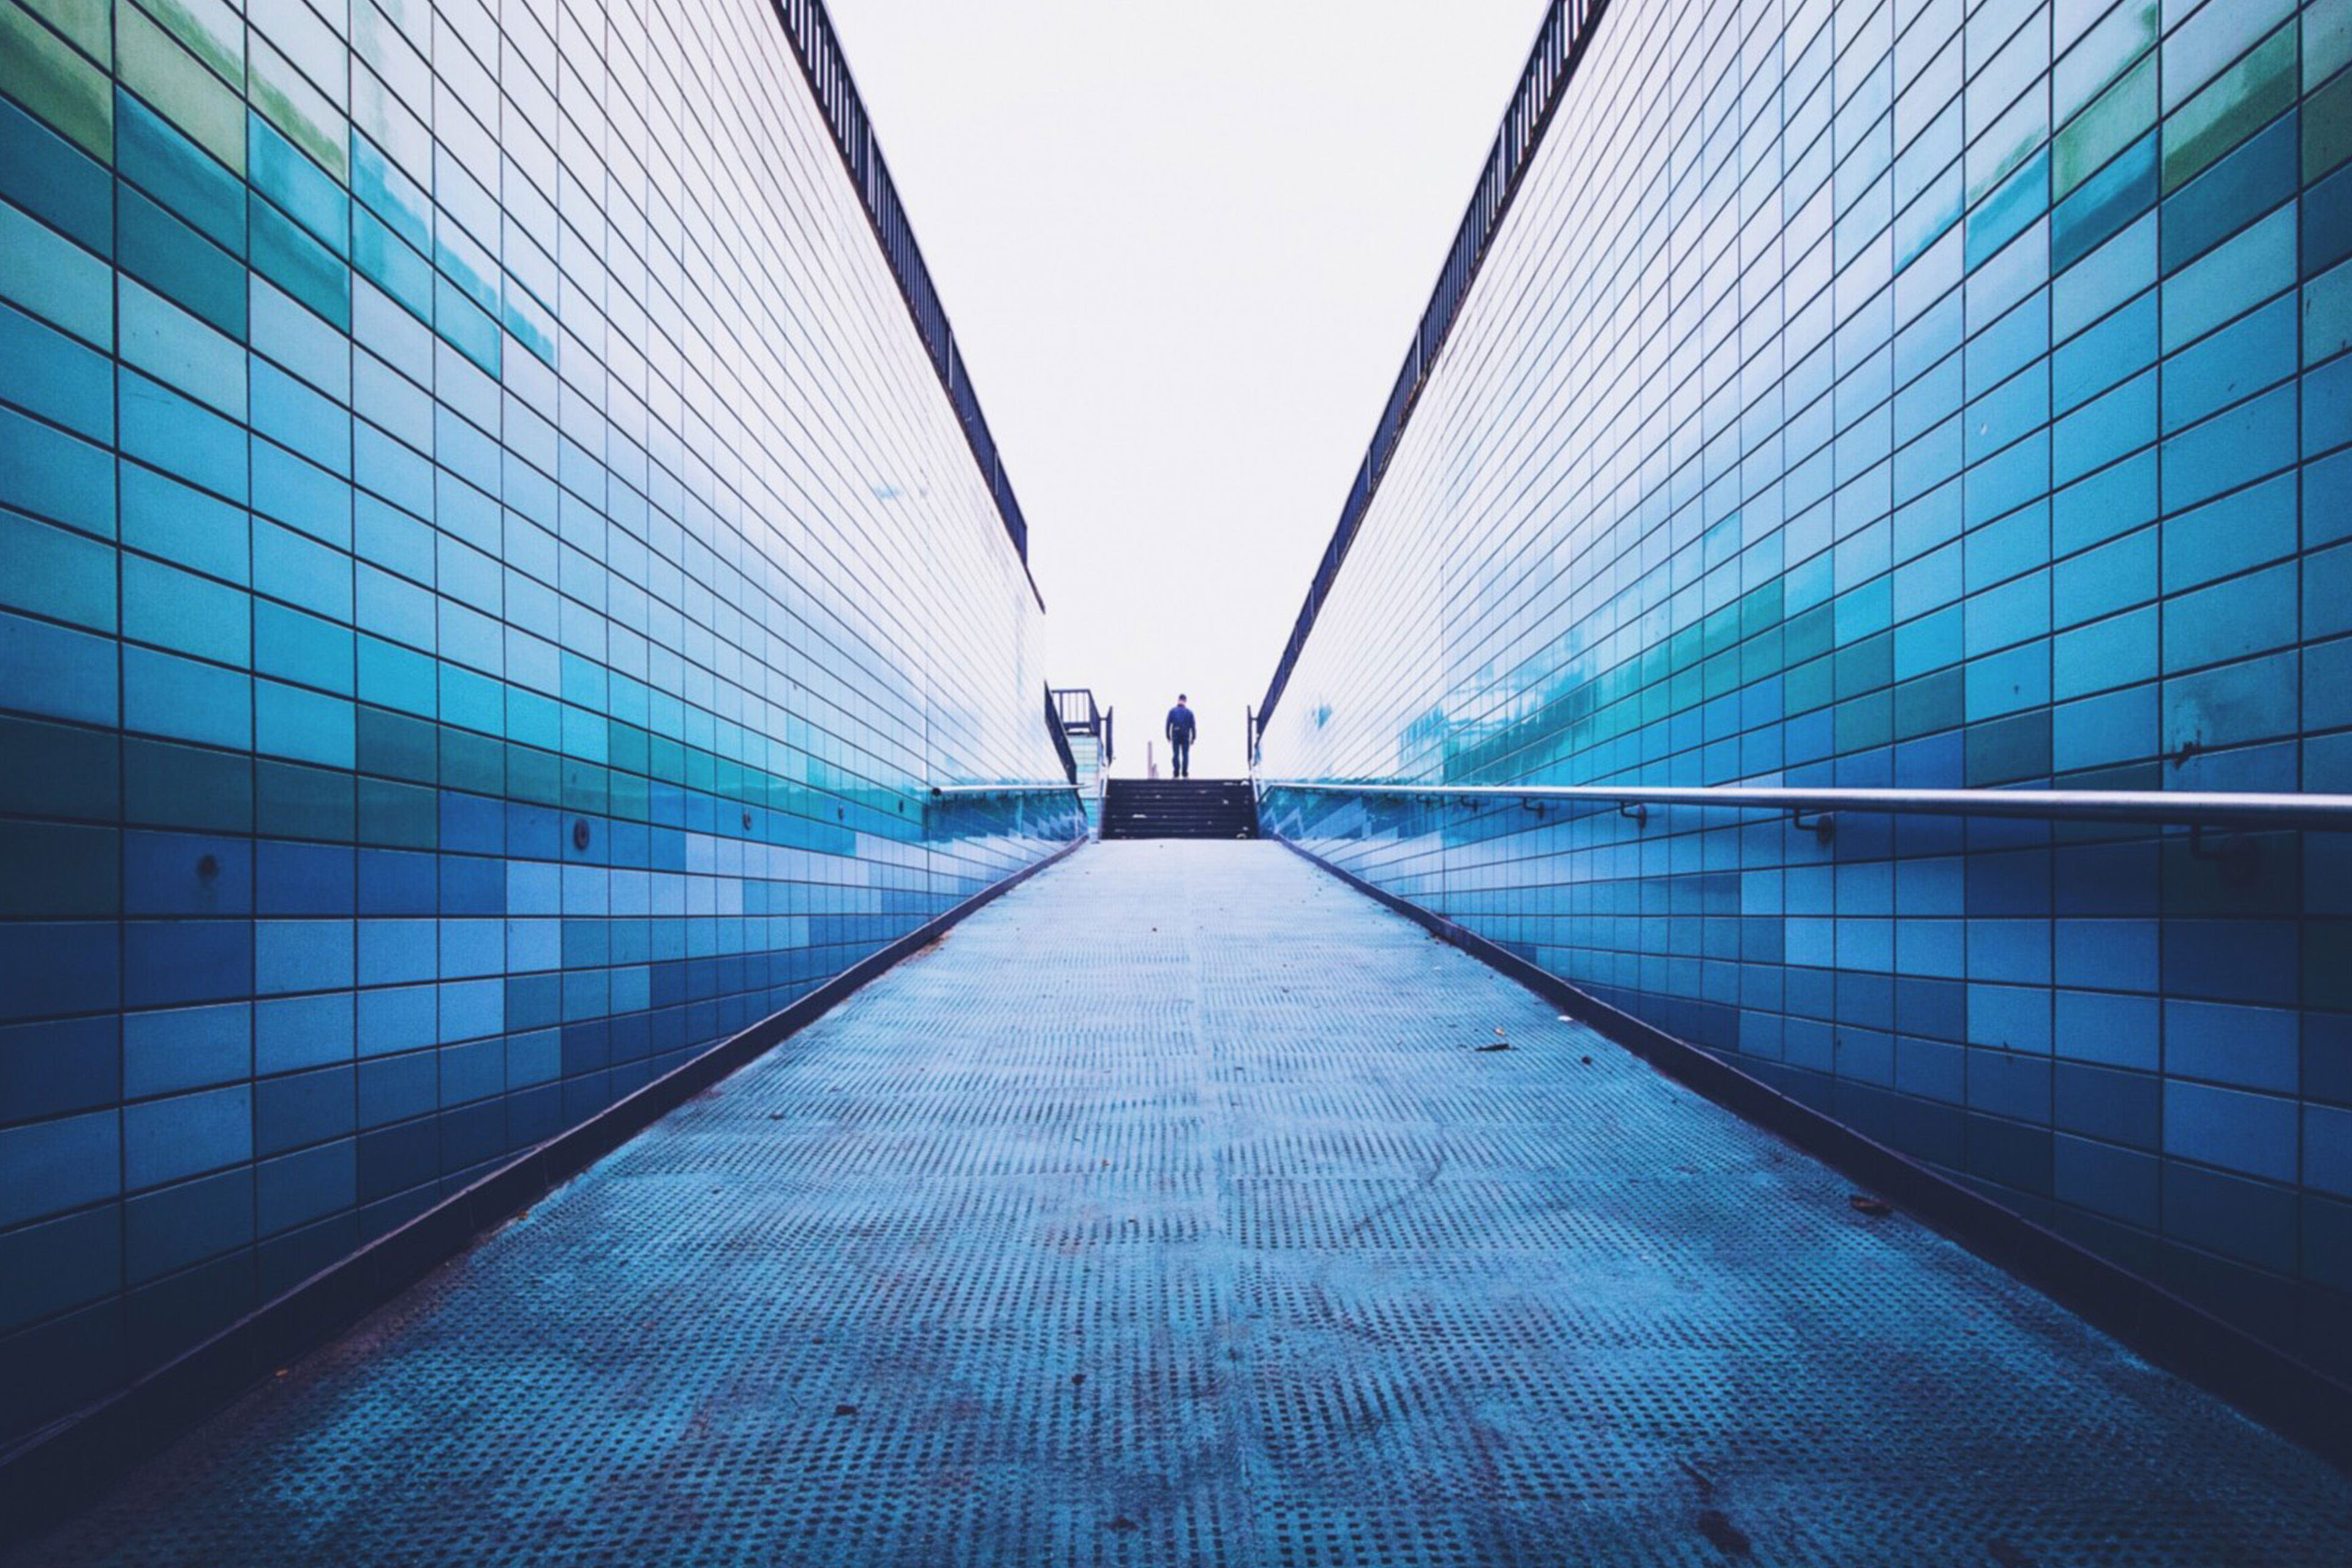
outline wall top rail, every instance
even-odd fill
[[[1489,151],[1374,432],[1258,711],[1260,722],[1274,712],[1307,640],[1475,281],[1608,0],[1551,0]]]
[[[2295,793],[2116,791],[1981,788],[1970,789],[1711,787],[1478,785],[1261,781],[1261,791],[1282,789],[1443,802],[1554,802],[1641,809],[1655,805],[1797,813],[1849,812],[2153,824],[2219,827],[2352,831],[2352,795]]]
[[[1028,567],[1028,527],[978,398],[972,391],[955,335],[880,149],[824,0],[772,0],[774,9],[824,119],[944,392],[964,432],[981,476],[990,491],[1007,535],[1026,572]]]

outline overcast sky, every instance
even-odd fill
[[[1199,775],[1239,775],[1244,710],[1262,696],[1542,17],[1540,0],[830,0],[839,34],[1030,523],[1032,568],[1048,606],[1045,655],[1055,685],[1092,686],[1120,717],[1119,773],[1139,773],[1166,709],[1181,689],[1200,715]]]

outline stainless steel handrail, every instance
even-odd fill
[[[1067,783],[1047,784],[983,784],[963,785],[931,785],[929,791],[933,797],[951,797],[972,798],[1038,793],[1080,793],[1077,784]]]
[[[1299,781],[1259,781],[1260,792],[1280,789],[1431,800],[1558,802],[1640,809],[1654,805],[1682,805],[1800,814],[1844,812],[2138,823],[2240,828],[2352,830],[2352,795],[2236,792],[1854,788],[1574,786],[1347,784]]]

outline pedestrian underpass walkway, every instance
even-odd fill
[[[1096,844],[997,902],[761,1061],[674,1114],[333,1346],[257,1392],[25,1560],[66,1563],[1096,1564],[2026,1563],[2342,1564],[2352,1561],[2352,1489],[2333,1472],[1906,1219],[1857,1214],[1845,1184],[1270,842]]]

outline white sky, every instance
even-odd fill
[[[1031,526],[1031,567],[1048,606],[1044,662],[1055,685],[1090,686],[1119,712],[1118,773],[1136,773],[1180,689],[1200,715],[1197,774],[1240,775],[1244,710],[1262,697],[1544,12],[1543,0],[829,0],[845,48]]]

